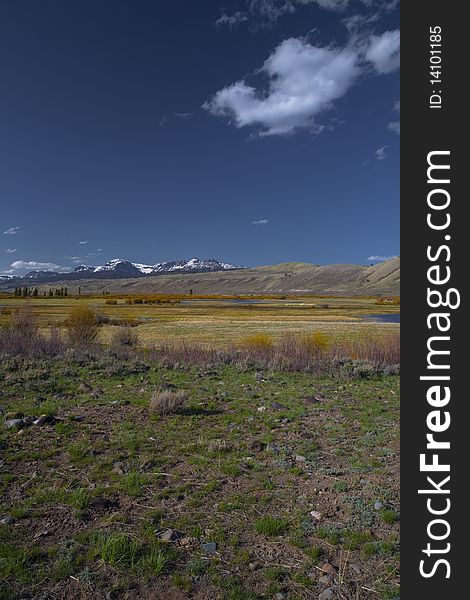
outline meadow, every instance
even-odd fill
[[[251,298],[251,304],[226,302],[224,298],[158,297],[148,304],[117,297],[12,299],[0,299],[0,401],[4,424],[1,430],[0,598],[97,599],[299,600],[390,600],[399,597],[399,363],[398,324],[363,322],[361,314],[397,312],[398,304],[383,305],[374,298]]]
[[[397,330],[397,324],[365,322],[362,317],[369,314],[399,314],[399,305],[392,303],[388,304],[374,297],[355,298],[313,297],[298,297],[226,296],[222,297],[206,296],[161,296],[106,297],[30,298],[26,300],[8,297],[0,299],[0,324],[7,324],[11,311],[26,304],[37,316],[40,327],[47,329],[51,327],[62,328],[71,309],[78,305],[88,305],[104,318],[100,335],[103,342],[109,342],[117,326],[106,323],[106,318],[117,325],[128,324],[133,326],[139,337],[139,344],[147,347],[158,343],[184,341],[224,346],[228,343],[236,343],[251,335],[262,333],[277,339],[290,334],[312,333],[318,331],[334,339]]]

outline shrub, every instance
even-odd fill
[[[328,337],[324,334],[318,331],[311,334],[306,335],[302,338],[302,342],[306,349],[313,354],[320,354],[327,350],[330,345],[330,341]]]
[[[259,333],[248,336],[242,340],[242,346],[248,349],[259,350],[270,350],[273,346],[273,342],[272,338],[267,334],[263,333]]]
[[[2,308],[1,306],[0,314],[4,315],[8,315],[8,316],[13,314],[13,310],[11,307],[3,306]]]
[[[63,345],[57,330],[51,330],[51,334],[48,339],[40,333],[36,319],[30,308],[26,307],[15,312],[10,323],[4,327],[0,328],[0,353],[10,356],[16,356],[35,357],[47,355],[53,356],[60,354],[63,350]]]
[[[127,298],[126,297],[125,302],[128,305],[132,305],[133,303],[133,302],[132,298]]]
[[[107,299],[105,302],[106,305],[117,305],[118,303],[116,299]]]
[[[112,345],[120,347],[135,347],[138,342],[138,337],[137,333],[132,330],[131,327],[127,326],[120,329],[113,335],[112,340]]]
[[[39,331],[36,318],[29,306],[16,311],[13,317],[11,327],[14,332],[26,338],[33,338],[38,337]]]
[[[73,308],[66,322],[68,337],[71,344],[75,346],[86,346],[90,345],[96,340],[99,330],[99,322],[93,309],[87,306],[78,306]]]
[[[150,411],[162,415],[180,412],[188,403],[189,399],[187,393],[181,389],[177,391],[170,391],[156,392],[152,397],[149,405]]]

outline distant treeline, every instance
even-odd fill
[[[14,294],[15,297],[39,297],[40,295],[43,297],[68,297],[68,288],[66,287],[54,288],[56,289],[51,288],[50,287],[48,291],[44,290],[40,293],[38,287],[22,286],[24,287],[15,287]]]

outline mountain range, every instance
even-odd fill
[[[69,293],[77,293],[79,284],[82,293],[99,294],[106,292],[113,294],[173,294],[188,293],[192,290],[194,294],[318,294],[343,296],[352,295],[400,295],[400,256],[395,258],[369,266],[349,264],[317,265],[308,263],[292,262],[249,268],[219,262],[214,260],[200,261],[193,259],[189,261],[171,261],[150,266],[121,260],[111,261],[100,267],[80,266],[71,273],[32,272],[22,278],[11,279],[0,282],[0,289],[9,290],[21,285],[35,285],[44,291],[49,286],[69,286]]]
[[[22,277],[6,276],[1,277],[4,281],[11,280],[25,284],[32,281],[36,283],[53,282],[57,280],[68,281],[91,278],[96,279],[117,279],[150,276],[168,273],[198,273],[240,269],[245,267],[228,263],[220,262],[215,259],[203,259],[193,258],[189,260],[179,260],[162,262],[151,265],[133,262],[123,259],[113,259],[101,266],[79,265],[70,272],[35,270],[29,272]]]

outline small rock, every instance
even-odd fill
[[[274,599],[277,600],[284,600],[286,599],[286,595],[285,594],[281,592],[278,592],[274,594]]]
[[[89,392],[93,389],[89,384],[81,382],[79,386],[79,390],[83,392]]]
[[[265,406],[261,406],[257,408],[257,411],[260,412],[264,412],[266,411],[266,407]]]
[[[271,403],[271,408],[272,408],[276,410],[287,410],[287,407],[284,405],[276,401]]]
[[[97,387],[90,392],[90,396],[95,399],[96,399],[103,395],[103,391]]]
[[[296,455],[295,457],[295,461],[298,462],[306,462],[306,457],[305,457],[301,455]]]
[[[21,429],[25,426],[23,419],[17,418],[13,418],[11,419],[7,419],[4,424],[9,429]]]
[[[12,525],[15,521],[15,519],[10,515],[6,515],[0,520],[0,524],[5,525]]]
[[[318,596],[318,600],[330,600],[334,598],[334,593],[332,589],[331,588],[327,588]]]
[[[382,509],[383,507],[383,503],[379,501],[376,501],[374,505],[374,509],[377,511]]]
[[[324,563],[320,565],[321,572],[322,571],[326,573],[331,574],[332,574],[336,573],[337,569],[330,563]]]
[[[217,545],[216,542],[209,542],[201,545],[202,550],[206,552],[206,553],[213,554],[215,553],[217,549]]]
[[[250,448],[252,451],[257,452],[261,452],[266,448],[266,444],[258,440],[254,440],[251,445]]]
[[[332,582],[332,578],[330,575],[326,574],[324,575],[323,575],[318,579],[319,583],[324,584],[328,584]]]
[[[258,570],[261,566],[260,563],[256,562],[252,562],[251,564],[250,562],[248,566],[250,571],[254,571]]]
[[[320,402],[321,401],[320,398],[319,398],[315,396],[309,396],[304,399],[304,400],[306,404],[315,404]]]
[[[56,423],[56,418],[51,415],[41,415],[39,418],[34,421],[34,425],[38,426],[53,425]]]
[[[184,537],[183,533],[175,529],[168,529],[160,533],[158,537],[163,541],[176,541]]]
[[[23,423],[24,421],[25,426],[29,426],[33,425],[37,417],[30,415],[23,418]]]
[[[78,415],[73,417],[73,421],[80,422],[84,421],[86,417]]]
[[[118,462],[114,463],[112,472],[117,474],[119,475],[123,475],[125,474],[125,470],[124,465],[122,462]]]
[[[322,516],[322,513],[318,512],[320,511],[313,510],[309,512],[311,513],[310,514],[313,518],[317,520],[321,520]]]

